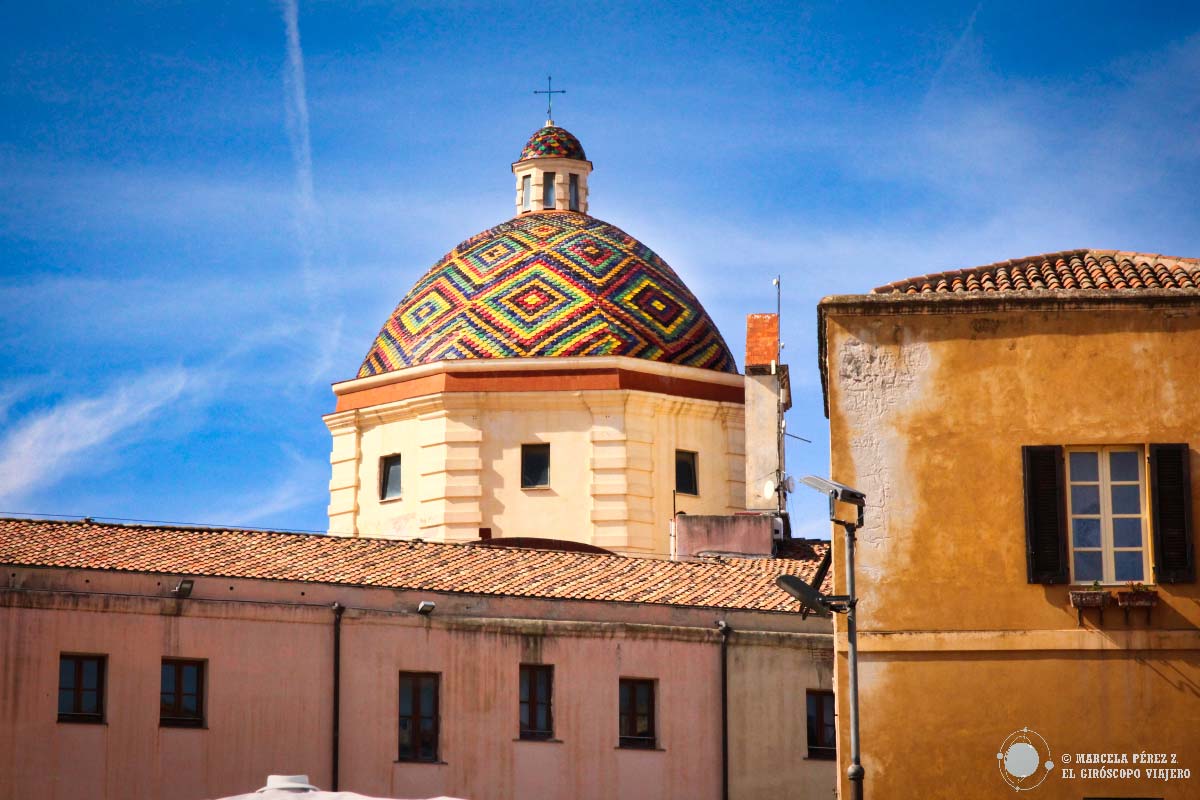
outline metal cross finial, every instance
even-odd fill
[[[567,90],[552,90],[552,78],[548,74],[547,81],[547,90],[533,90],[534,94],[548,94],[547,101],[547,120],[552,120],[552,100],[553,94],[560,93],[565,94]]]

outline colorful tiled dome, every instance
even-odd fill
[[[587,160],[582,146],[577,138],[567,130],[552,124],[548,124],[533,134],[524,147],[518,160],[521,161],[532,158],[559,157],[581,160]]]
[[[710,316],[669,266],[646,246],[614,226],[584,214],[556,211],[522,215],[466,240],[440,260],[404,298],[383,327],[357,374],[359,378],[440,360],[559,356],[625,356],[734,373],[737,365]]]

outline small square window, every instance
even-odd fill
[[[402,497],[402,483],[401,456],[397,454],[382,458],[380,468],[381,478],[380,499],[385,500],[398,498]]]
[[[655,680],[622,678],[619,682],[619,746],[623,748],[635,748],[654,749],[657,745],[655,722]]]
[[[829,691],[807,690],[807,723],[808,757],[815,759],[836,759],[836,747],[834,694]]]
[[[530,488],[547,487],[550,483],[550,444],[524,444],[521,449],[521,488]]]
[[[399,740],[398,759],[402,761],[417,761],[438,762],[439,714],[439,675],[435,673],[421,673],[401,672],[399,678]]]
[[[100,723],[104,721],[104,706],[106,657],[101,655],[70,655],[62,654],[60,660],[58,703],[58,721],[63,722],[83,722]]]
[[[205,661],[193,660],[163,659],[161,669],[160,706],[160,725],[164,727],[204,727]]]
[[[521,664],[520,669],[519,705],[520,739],[548,739],[553,737],[553,719],[552,708],[553,686],[553,667],[546,665],[531,665]]]
[[[697,453],[689,451],[677,450],[675,454],[675,489],[678,494],[698,495]]]

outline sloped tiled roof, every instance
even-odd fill
[[[773,584],[776,576],[786,573],[811,579],[829,543],[791,541],[783,558],[725,558],[700,561],[676,561],[584,553],[228,529],[142,526],[94,522],[0,518],[0,563],[9,565],[163,573],[234,578],[251,578],[536,598],[630,602],[769,611],[797,611],[798,604]]]
[[[966,295],[1005,292],[1030,292],[1083,290],[1122,291],[1200,289],[1200,260],[1120,251],[1081,249],[1011,260],[984,266],[942,272],[911,278],[877,287],[872,294],[951,294]]]

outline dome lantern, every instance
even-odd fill
[[[567,130],[556,125],[552,119],[547,119],[545,125],[533,134],[524,147],[518,160],[511,166],[516,179],[516,208],[518,215],[541,211],[560,210],[573,211],[586,214],[588,210],[588,195],[587,180],[592,168],[578,139]]]

